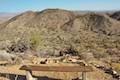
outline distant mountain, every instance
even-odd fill
[[[101,71],[97,73],[90,73],[90,77],[93,77],[97,79],[94,79],[90,78],[90,80],[112,80],[112,75],[114,79],[114,76],[118,78],[120,73],[115,74],[117,75],[112,74],[110,74],[114,72],[114,70],[120,72],[120,65],[118,65],[120,62],[120,23],[119,19],[120,17],[120,13],[118,12],[112,13],[112,12],[105,14],[107,13],[101,12],[81,12],[71,11],[59,9],[45,9],[44,11],[38,12],[28,11],[18,15],[11,14],[1,13],[2,18],[0,19],[4,19],[7,15],[7,18],[5,22],[0,24],[0,48],[1,50],[5,50],[11,54],[18,55],[18,58],[20,57],[20,61],[22,62],[21,60],[25,60],[26,63],[28,59],[31,62],[35,61],[35,63],[41,59],[41,57],[46,57],[45,62],[47,58],[52,58],[49,56],[55,56],[60,57],[59,60],[55,61],[52,60],[52,62],[59,63],[58,61],[62,62],[63,60],[68,61],[68,63],[72,61],[72,55],[75,56],[78,55],[79,59],[75,57],[73,59],[73,61],[80,60],[84,60],[90,64],[89,64],[94,66],[93,71],[93,72],[97,71]],[[16,61],[18,61],[19,60],[17,59],[11,58],[12,61],[12,59]],[[35,57],[30,56],[28,55],[34,54]],[[39,59],[35,59],[39,56],[40,56]],[[111,76],[111,79],[109,77],[107,76]],[[114,63],[114,68],[113,66]]]
[[[48,10],[44,10],[40,12],[36,12],[28,11],[12,18],[1,26],[5,27],[3,28],[7,30],[13,29],[11,30],[12,32],[15,28],[15,31],[19,31],[19,27],[20,28],[24,30],[28,28],[33,28],[39,30],[39,29],[42,30],[43,28],[50,29],[63,29],[67,30],[67,29],[72,31],[79,32],[80,30],[84,31],[85,29],[89,31],[93,31],[93,32],[106,34],[108,35],[119,34],[120,32],[118,29],[119,27],[120,29],[120,23],[109,17],[108,15],[104,14],[97,13],[93,12],[87,12],[83,14],[76,14],[75,16],[75,13],[71,11],[56,9],[46,9]],[[3,15],[9,15],[7,14],[0,14]],[[10,14],[9,16],[11,17]],[[12,15],[13,17],[13,14]]]
[[[10,17],[12,17],[20,13],[10,13],[4,12],[0,12],[0,17],[12,16]]]
[[[0,23],[1,23],[17,15],[19,13],[10,13],[0,12]]]

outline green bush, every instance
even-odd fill
[[[112,68],[116,70],[118,72],[120,72],[120,64],[118,63],[112,63]]]
[[[35,50],[39,48],[43,49],[46,48],[45,45],[46,47],[44,39],[38,34],[32,34],[30,37],[30,44],[31,46],[29,47],[33,50]]]

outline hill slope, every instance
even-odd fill
[[[42,47],[49,49],[47,48],[54,50],[59,50],[72,45],[73,46],[76,48],[80,47],[82,49],[93,49],[99,47],[108,48],[112,47],[116,48],[120,48],[120,46],[118,42],[120,33],[120,22],[115,20],[111,18],[107,15],[95,13],[77,14],[77,16],[74,12],[65,10],[55,9],[47,9],[40,12],[35,12],[29,11],[14,17],[8,21],[0,25],[0,35],[3,37],[0,39],[1,41],[8,40],[13,41],[17,39],[18,38],[27,40],[28,44],[32,45],[31,44],[31,38],[33,38],[36,40],[32,40],[39,42],[36,44],[34,43],[39,49],[44,48]],[[116,45],[117,43],[117,47]]]
[[[96,72],[92,74],[90,73],[91,80],[95,80],[103,78],[103,80],[111,80],[106,78],[108,78],[112,76],[114,77],[114,75],[110,73],[105,73],[105,69],[106,71],[110,65],[110,70],[111,72],[111,67],[120,73],[119,70],[120,67],[115,65],[113,67],[112,64],[114,63],[118,65],[119,65],[120,55],[120,23],[119,21],[114,19],[108,15],[104,14],[96,13],[86,13],[82,14],[71,11],[64,10],[58,9],[47,9],[40,12],[35,12],[29,11],[16,16],[5,22],[1,24],[0,25],[0,50],[5,50],[8,52],[7,55],[11,55],[10,53],[14,53],[15,57],[20,58],[20,61],[19,59],[15,59],[15,60],[23,62],[25,60],[34,61],[31,59],[37,56],[37,58],[55,56],[60,57],[64,57],[68,58],[68,56],[65,56],[66,54],[70,55],[69,57],[71,58],[75,56],[79,57],[79,60],[84,60],[96,68],[95,71],[100,70],[97,72],[97,76],[100,78],[96,77]],[[1,52],[2,57],[4,55],[4,58],[8,60],[8,57],[6,57],[6,54],[3,54],[3,52]],[[9,57],[9,59],[13,59],[14,62],[14,58]],[[36,60],[35,58],[35,62],[36,64]]]

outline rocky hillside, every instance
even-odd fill
[[[107,74],[103,71],[106,71],[106,66],[103,66],[103,64],[108,65],[111,67],[113,67],[116,71],[120,72],[119,62],[120,58],[120,30],[119,13],[115,14],[115,13],[110,16],[106,14],[105,14],[90,12],[82,14],[71,11],[58,9],[47,9],[40,12],[37,12],[29,11],[16,16],[5,22],[1,24],[0,25],[0,37],[1,35],[0,42],[0,49],[2,50],[6,50],[8,55],[12,53],[13,54],[17,55],[17,59],[14,60],[22,60],[27,59],[31,59],[30,54],[39,57],[57,56],[56,57],[67,55],[74,56],[79,56],[79,60],[84,60],[92,65],[98,70],[107,75],[115,77],[111,73]],[[97,63],[100,62],[100,64],[96,65],[95,64]],[[105,76],[104,78],[107,76],[103,75],[101,77]],[[115,17],[113,16],[116,15]],[[100,67],[97,66],[99,65]]]
[[[82,30],[83,32],[84,30],[91,31],[97,33],[101,33],[107,35],[115,35],[113,34],[117,35],[118,33],[118,36],[120,31],[117,29],[120,28],[119,24],[120,24],[119,22],[115,21],[107,16],[108,15],[103,15],[92,13],[87,13],[89,14],[82,15],[78,15],[74,20],[69,22],[68,24],[66,23],[68,27],[67,27],[61,26],[64,28],[68,28],[72,30],[75,30],[75,32],[78,31]],[[69,28],[70,25],[72,27]]]
[[[48,47],[54,49],[52,50],[57,49],[59,50],[65,48],[66,46],[70,46],[79,47],[85,49],[87,49],[101,48],[101,47],[106,49],[109,48],[120,48],[120,46],[118,42],[119,41],[120,29],[120,22],[108,16],[108,15],[96,13],[91,13],[80,14],[70,11],[58,9],[47,9],[40,12],[34,12],[30,11],[26,12],[14,17],[8,21],[7,21],[0,25],[0,36],[1,34],[2,38],[0,38],[1,41],[5,40],[14,41],[17,39],[23,39],[28,41],[26,41],[29,45],[28,44],[29,48],[31,44],[31,40],[32,42],[36,41],[39,43],[35,44],[34,44],[37,48],[40,47]]]
[[[26,29],[41,29],[39,30],[48,29],[46,30],[51,29],[71,29],[72,31],[79,32],[80,30],[84,31],[85,30],[92,31],[98,33],[102,33],[108,35],[115,35],[113,34],[117,35],[118,34],[119,36],[119,32],[120,32],[118,28],[120,23],[116,21],[108,16],[103,14],[90,13],[82,14],[84,15],[80,14],[77,14],[77,15],[73,12],[64,10],[54,9],[46,9],[48,10],[44,10],[40,12],[35,12],[29,11],[19,15],[0,25],[2,29],[0,30],[6,30],[13,31],[15,28],[15,32],[17,29],[17,32],[21,32],[26,31],[27,33]],[[118,17],[119,19],[119,12],[117,12],[110,16],[117,19]],[[10,30],[11,29],[13,30]],[[23,30],[20,30],[21,29]]]

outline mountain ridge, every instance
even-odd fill
[[[41,26],[45,27],[43,26],[48,27],[58,26],[60,27],[67,23],[68,22],[72,21],[75,17],[76,19],[76,16],[72,11],[63,10],[57,9],[48,9],[44,10],[40,12],[36,12],[28,11],[17,16],[11,19],[5,23],[3,24],[7,24],[2,27],[9,26],[9,22],[11,25],[11,22],[15,22],[16,21],[17,23],[17,20],[20,26],[21,24],[25,26],[30,26],[31,28],[31,26],[35,27],[37,26],[41,27]],[[81,16],[83,16],[90,19],[97,17],[100,19],[101,18],[106,18],[106,19],[111,21],[112,23],[116,22],[111,18],[110,20],[110,17],[106,15],[101,15],[94,13],[87,13],[84,15],[80,15]],[[117,25],[118,24],[120,23],[116,21]],[[91,23],[86,24],[89,25],[91,25]],[[20,24],[20,21],[24,21],[22,22]],[[64,21],[65,18],[67,21]],[[59,20],[57,19],[58,17],[59,19]],[[109,22],[108,26],[110,24]],[[79,15],[77,15],[78,17]],[[97,20],[99,19],[95,19]],[[101,19],[100,21],[102,21]],[[94,21],[96,22],[98,21]],[[13,24],[12,26],[14,26]],[[93,24],[92,26],[94,26]],[[19,20],[20,19],[22,20]],[[104,30],[103,31],[104,33]]]
[[[102,39],[103,40],[107,42],[112,41],[112,40],[117,41],[119,37],[120,33],[120,22],[110,17],[109,15],[105,14],[101,14],[92,12],[84,14],[79,14],[72,11],[65,10],[59,9],[47,9],[40,12],[36,12],[30,11],[20,14],[14,17],[0,25],[0,35],[5,36],[0,39],[2,40],[6,40],[18,38],[29,38],[26,40],[30,40],[31,36],[34,35],[34,36],[38,35],[39,39],[41,36],[43,39],[43,41],[45,41],[47,46],[54,48],[59,48],[59,49],[72,44],[76,46],[76,44],[82,46],[82,43],[86,43],[84,45],[85,48],[85,45],[92,46],[94,45],[90,45],[90,42],[95,42],[92,44],[99,46],[97,47],[103,46],[107,43],[102,43]],[[99,42],[96,42],[97,40],[101,42],[102,44],[99,45]],[[99,40],[99,35],[102,38],[100,39]],[[107,46],[110,47],[110,45]],[[115,47],[115,46],[116,45],[112,46]],[[78,37],[73,37],[76,36]],[[109,39],[111,40],[108,40]],[[58,46],[55,46],[56,45]]]

